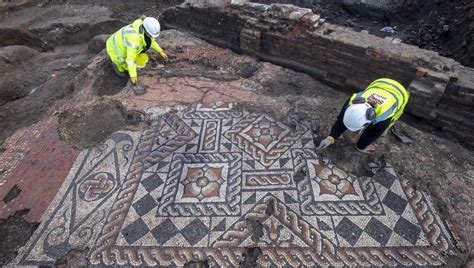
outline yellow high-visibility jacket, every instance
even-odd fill
[[[376,104],[374,108],[376,116],[372,123],[374,124],[390,118],[392,122],[390,127],[400,118],[404,111],[410,95],[403,85],[394,80],[386,78],[382,78],[376,80],[369,85],[364,91],[354,94],[349,101],[350,106],[355,98],[363,98],[367,101]]]
[[[106,50],[111,59],[119,68],[128,70],[130,77],[137,77],[137,72],[136,57],[142,52],[146,46],[145,35],[145,30],[143,26],[143,21],[141,18],[134,21],[132,24],[125,26],[109,37],[106,43]],[[164,50],[156,43],[155,38],[151,38],[151,43],[150,48],[160,53]]]

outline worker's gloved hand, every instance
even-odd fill
[[[138,81],[138,78],[136,77],[130,77],[130,80],[133,85],[136,85]]]
[[[162,51],[159,53],[162,58],[166,61],[168,60],[168,58],[167,54],[163,51]]]
[[[335,139],[331,136],[326,137],[324,140],[322,140],[320,144],[316,150],[319,151],[324,149],[328,147],[335,142]]]

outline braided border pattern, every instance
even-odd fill
[[[121,190],[116,200],[112,206],[112,210],[108,216],[106,223],[96,243],[96,247],[90,259],[92,264],[99,264],[104,257],[103,252],[108,248],[112,247],[119,234],[133,200],[143,173],[147,169],[160,161],[198,135],[180,119],[176,114],[169,113],[164,115],[153,124],[150,129],[146,129],[143,133]],[[164,144],[154,151],[152,149],[157,139],[157,135],[164,123],[169,124],[173,130],[179,135],[165,144]]]

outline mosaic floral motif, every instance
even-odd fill
[[[222,173],[223,168],[221,167],[217,168],[206,165],[198,168],[188,167],[187,171],[186,180],[182,183],[186,186],[182,197],[184,198],[187,197],[196,198],[200,201],[206,198],[215,197],[219,197],[220,192],[220,188],[223,182]]]
[[[266,114],[246,114],[241,120],[223,133],[226,138],[232,143],[250,155],[257,160],[263,165],[268,167],[273,165],[276,161],[286,157],[282,157],[291,147],[309,129],[304,125],[298,125],[297,131],[290,131],[289,127],[275,120]]]
[[[264,148],[268,150],[270,145],[279,139],[281,134],[286,130],[278,125],[275,121],[271,121],[265,116],[263,116],[250,126],[251,127],[243,133],[252,138],[253,142],[257,143],[262,144]]]
[[[316,174],[320,179],[318,182],[320,189],[320,194],[326,194],[335,195],[340,198],[344,197],[346,195],[358,195],[353,185],[354,177],[350,176],[344,171],[334,166],[331,168],[326,165],[313,164]]]
[[[172,158],[171,167],[165,176],[167,177],[161,192],[156,192],[161,200],[156,211],[156,216],[187,216],[200,215],[204,216],[217,215],[235,215],[240,213],[240,199],[242,175],[241,174],[242,153],[222,153],[218,154],[212,153],[175,153]]]

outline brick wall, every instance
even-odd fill
[[[408,112],[431,122],[435,125],[448,131],[469,144],[474,145],[473,125],[474,83],[473,69],[465,68],[453,60],[439,56],[437,53],[401,43],[397,40],[384,39],[361,32],[356,32],[351,29],[327,23],[311,10],[288,5],[275,4],[271,5],[250,3],[242,5],[229,5],[225,7],[199,7],[186,4],[166,10],[160,19],[169,27],[187,30],[211,43],[254,55],[264,60],[305,72],[335,87],[353,92],[360,91],[372,81],[381,77],[387,77],[395,79],[402,83],[411,93],[411,98],[407,108]]]

